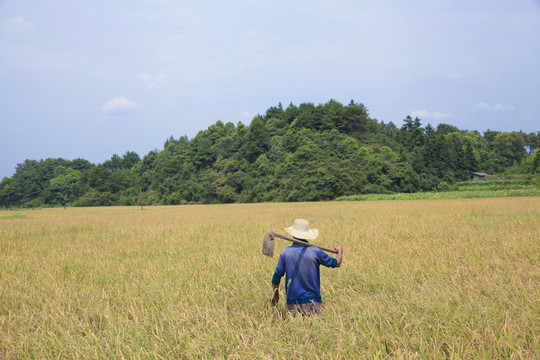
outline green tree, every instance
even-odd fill
[[[0,183],[0,206],[2,207],[9,208],[13,204],[12,201],[14,200],[13,185],[12,186],[13,179],[10,177],[4,177]]]
[[[457,132],[459,132],[459,129],[456,127],[448,124],[442,123],[440,123],[437,127],[435,132],[441,135],[446,135],[450,133]]]
[[[44,175],[42,166],[39,161],[26,159],[23,163],[17,164],[15,173],[13,177],[12,185],[11,189],[12,199],[10,199],[11,204],[23,205],[29,202],[38,200],[38,202],[33,202],[39,206],[42,201],[41,197],[43,189],[47,186],[48,180]]]
[[[530,155],[526,162],[526,168],[528,173],[535,174],[540,173],[540,149],[536,149],[532,155]]]
[[[483,134],[486,143],[490,149],[493,149],[493,143],[495,139],[500,132],[487,129],[484,133],[484,136]]]
[[[345,122],[344,132],[353,136],[360,139],[366,139],[368,134],[377,128],[376,123],[370,119],[367,110],[363,104],[358,104],[351,100],[347,107],[344,108],[344,114]]]
[[[122,169],[122,164],[123,162],[121,157],[117,154],[113,154],[113,156],[108,160],[103,163],[103,167],[111,172],[116,171]]]
[[[267,151],[270,140],[267,130],[264,125],[261,117],[257,116],[253,118],[249,128],[247,135],[247,139],[244,147],[247,158],[251,162],[256,160],[258,156]]]
[[[102,165],[98,165],[86,171],[81,174],[81,182],[89,187],[94,190],[100,192],[107,192],[108,190],[106,183],[109,176],[111,172]]]
[[[128,151],[124,155],[121,162],[121,168],[124,169],[130,169],[141,160],[139,156],[136,152]]]
[[[540,149],[540,131],[536,132],[536,133],[532,132],[528,134],[524,135],[527,150],[528,154],[532,154],[534,153],[536,149]]]
[[[502,132],[497,134],[494,140],[492,145],[495,152],[499,154],[507,160],[507,165],[510,166],[514,163],[520,163],[524,158],[526,154],[525,147],[525,143],[524,134],[520,132]]]
[[[400,141],[407,149],[412,150],[423,145],[424,141],[424,128],[421,127],[421,123],[419,118],[417,117],[413,120],[409,115],[404,119],[404,123],[400,130]]]
[[[329,130],[336,129],[340,130],[345,131],[347,125],[344,116],[344,106],[340,103],[334,100],[331,100],[324,105],[325,113],[321,120],[321,130]]]
[[[73,196],[77,193],[77,190],[80,186],[81,172],[77,170],[70,168],[65,168],[61,167],[57,169],[58,175],[50,180],[50,187],[52,191],[60,194],[63,200],[64,208],[66,207],[67,202],[73,200]]]

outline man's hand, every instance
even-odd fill
[[[273,284],[274,294],[272,298],[270,299],[271,305],[276,306],[279,301],[279,285],[277,285]]]
[[[272,299],[271,300],[271,305],[276,306],[278,304],[279,300],[279,292],[277,289],[274,293],[274,295]]]
[[[337,267],[340,267],[342,262],[342,259],[343,249],[341,245],[338,245],[335,249],[338,253],[336,258],[337,262]]]

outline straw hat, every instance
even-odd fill
[[[319,231],[316,229],[309,229],[309,224],[307,220],[301,219],[296,219],[291,227],[286,228],[282,229],[286,231],[295,238],[307,240],[312,240],[316,239],[319,235]]]

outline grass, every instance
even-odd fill
[[[27,215],[23,214],[12,214],[10,215],[0,216],[0,220],[14,220],[25,219],[29,219],[29,217]]]
[[[336,200],[341,201],[347,200],[358,201],[390,200],[430,200],[453,199],[490,198],[528,196],[540,196],[540,187],[533,185],[528,180],[507,180],[501,179],[499,180],[467,181],[457,183],[454,187],[456,189],[452,191],[424,192],[410,193],[378,194],[362,194],[338,197]]]
[[[404,193],[386,194],[364,194],[338,197],[336,200],[341,201],[347,200],[352,201],[363,201],[386,200],[430,200],[453,199],[491,198],[506,197],[540,196],[540,189],[536,188],[532,188],[530,189],[517,189],[495,190],[463,190],[455,191],[433,192]]]
[[[540,354],[540,202],[538,197],[385,202],[347,202],[149,207],[142,211],[135,207],[48,209],[32,213],[32,219],[8,219],[0,224],[0,358],[241,358],[458,358],[462,359],[499,358],[532,359]],[[297,216],[305,218],[322,233],[317,243],[329,246],[344,245],[344,265],[339,269],[321,269],[323,312],[319,318],[291,318],[282,301],[276,309],[267,305],[271,292],[270,280],[278,259],[261,256],[263,234],[290,225]],[[276,253],[288,244],[283,241],[276,243]]]

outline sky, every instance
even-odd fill
[[[466,130],[486,130],[535,132],[540,130],[540,0],[374,0],[370,1],[268,0],[198,1],[136,0],[125,1],[95,0],[59,1],[0,0],[0,178],[13,175],[17,164],[29,159],[63,158],[67,159],[84,158],[96,164],[133,150],[142,157],[152,150],[162,148],[166,138],[186,135],[190,138],[217,121],[249,124],[254,116],[277,104],[324,103],[332,99],[347,105],[351,100],[365,105],[372,118],[401,126],[406,116],[419,117],[424,125],[444,123]]]

